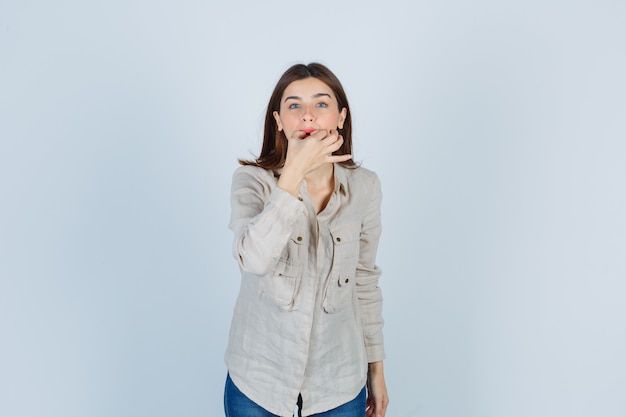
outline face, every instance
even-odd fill
[[[273,113],[279,131],[284,131],[286,137],[290,138],[296,135],[301,138],[305,137],[318,130],[324,130],[328,131],[343,127],[347,112],[346,108],[339,109],[337,100],[331,88],[319,79],[311,77],[295,81],[288,85],[283,94],[280,105],[280,111]]]

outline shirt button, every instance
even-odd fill
[[[345,281],[346,284],[350,283],[349,282],[349,278],[346,278]]]
[[[337,237],[336,240],[337,242],[341,242],[341,238],[339,237]]]
[[[298,236],[297,239],[297,241],[302,241],[302,237],[300,236]]]

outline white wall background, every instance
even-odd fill
[[[617,0],[441,1],[330,2],[246,1],[0,1],[0,417],[208,416],[222,414],[223,354],[239,277],[230,249],[228,186],[238,158],[259,152],[264,107],[280,74],[294,62],[323,61],[342,79],[354,110],[356,158],[379,173],[384,185],[384,233],[378,260],[384,272],[388,388],[391,396],[390,417],[487,417],[626,416],[626,76],[626,3]]]

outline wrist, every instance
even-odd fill
[[[277,182],[278,186],[291,194],[295,197],[299,197],[299,195],[301,184],[304,178],[304,175],[297,172],[291,167],[285,165],[279,178]]]
[[[373,362],[368,364],[368,374],[373,374],[371,375],[379,374],[383,374],[384,370],[383,361],[379,361],[377,362]]]

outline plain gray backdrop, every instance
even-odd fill
[[[586,416],[623,417],[626,413],[626,76],[626,3],[616,0],[444,1],[82,1],[0,1],[0,416],[10,417],[222,416],[223,352],[240,276],[231,252],[229,188],[237,157],[250,158],[260,150],[264,109],[279,75],[293,63],[319,61],[329,66],[342,80],[353,109],[355,158],[378,173],[383,183],[383,233],[378,260],[383,272],[387,383],[391,399],[388,417],[523,417]]]

